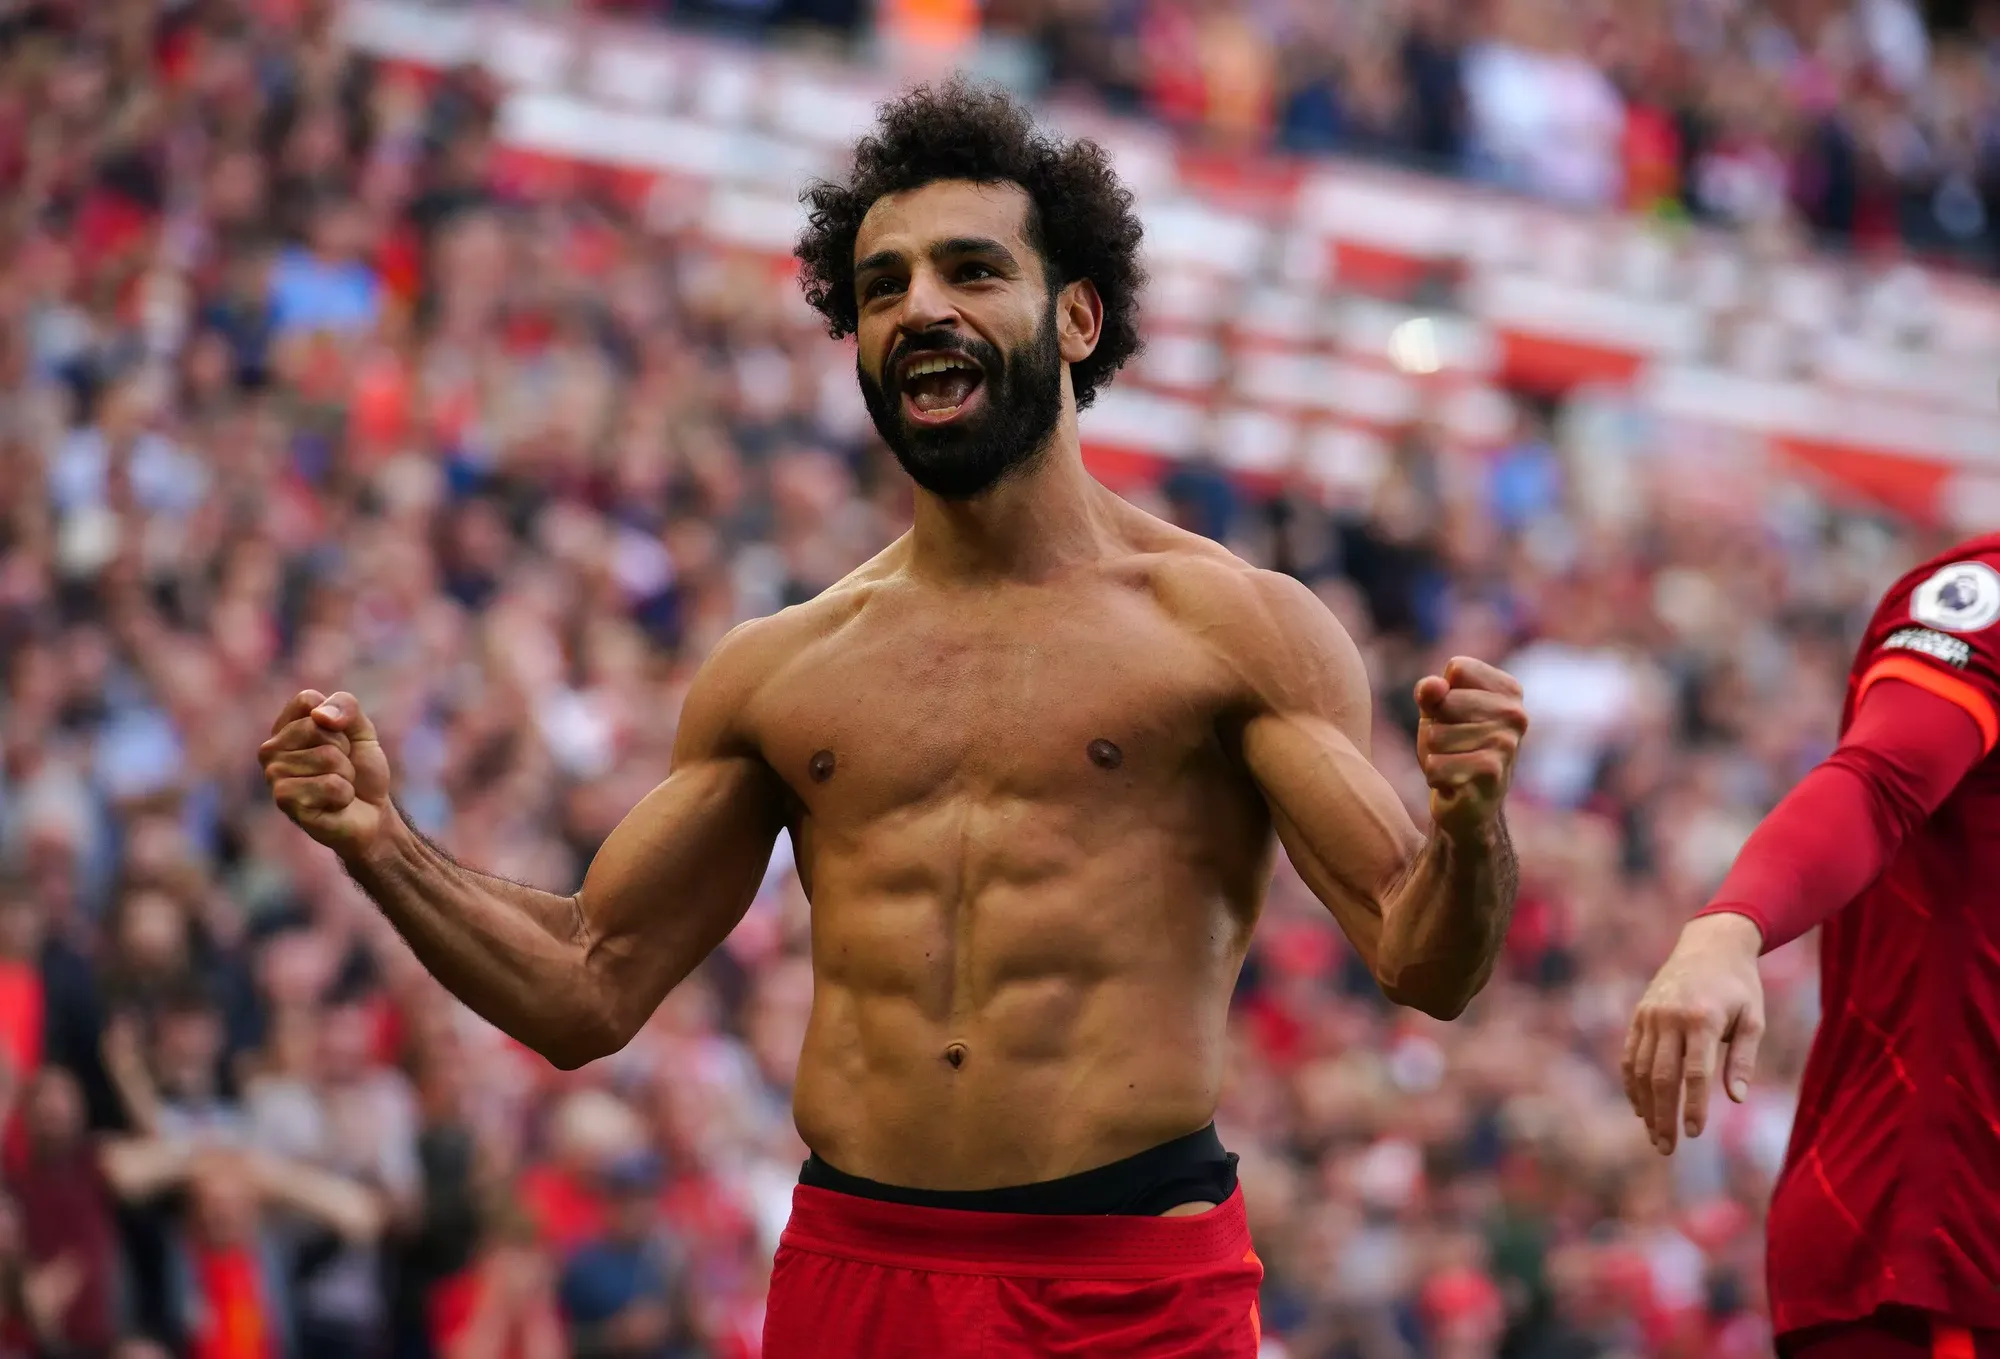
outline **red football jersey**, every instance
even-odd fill
[[[1871,621],[1850,676],[1843,728],[1869,686],[1889,677],[1918,685],[1962,707],[1979,727],[1987,753],[1931,817],[1908,836],[1880,878],[1821,926],[1822,1018],[1804,1074],[1796,1123],[1770,1212],[1769,1282],[1774,1326],[1779,1332],[1866,1316],[1887,1303],[1924,1308],[1975,1328],[2000,1328],[2000,757],[2000,533],[1973,540],[1909,573],[1888,593]]]

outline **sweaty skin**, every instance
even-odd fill
[[[744,914],[781,828],[790,830],[812,913],[813,1007],[794,1090],[795,1118],[805,1143],[843,1172],[916,1188],[981,1189],[1050,1179],[1104,1164],[1206,1125],[1223,1083],[1229,1000],[1280,843],[1393,999],[1451,1017],[1489,975],[1512,905],[1514,868],[1500,807],[1525,718],[1511,678],[1463,658],[1419,687],[1419,755],[1433,787],[1434,834],[1421,834],[1366,756],[1371,702],[1359,653],[1309,590],[1143,513],[1091,479],[1082,466],[1066,369],[1063,420],[1045,457],[971,502],[918,494],[915,529],[816,600],[735,629],[699,671],[683,707],[672,772],[608,838],[574,899],[537,892],[463,868],[413,832],[389,801],[389,771],[375,732],[351,695],[304,692],[281,714],[262,756],[279,804],[341,857],[433,972],[478,1013],[564,1066],[616,1051]],[[881,369],[901,335],[952,327],[1008,352],[1031,334],[1048,296],[1017,188],[945,182],[882,201],[865,226],[856,255],[901,263],[861,275],[860,363]],[[1060,289],[1057,316],[1067,363],[1090,353],[1101,311],[1088,282]],[[974,270],[937,242],[998,242]]]

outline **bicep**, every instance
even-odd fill
[[[1366,751],[1373,713],[1365,667],[1352,641],[1321,602],[1296,581],[1264,577],[1257,606],[1244,612],[1258,625],[1239,650],[1251,708],[1242,730],[1242,758],[1266,800],[1278,835],[1296,869],[1371,963],[1383,902],[1420,851],[1423,839],[1393,787],[1372,764]]]
[[[747,909],[766,870],[783,814],[774,775],[754,756],[738,755],[686,762],[646,796],[609,836],[591,864],[578,898],[579,926],[591,968],[603,972],[619,994],[644,1000],[647,1011],[731,931]]]
[[[1385,900],[1419,853],[1424,840],[1391,785],[1336,722],[1308,714],[1265,713],[1251,719],[1243,733],[1244,761],[1264,796],[1279,838],[1296,870],[1371,965]]]
[[[785,793],[782,783],[737,728],[745,697],[759,671],[727,637],[692,684],[681,714],[672,770],[617,826],[596,855],[577,898],[579,934],[590,970],[606,983],[612,1000],[645,1018],[671,988],[729,933],[753,901],[784,819]]]

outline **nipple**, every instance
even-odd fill
[[[1117,745],[1106,739],[1099,738],[1089,743],[1086,753],[1091,762],[1102,769],[1111,770],[1118,768],[1122,763],[1122,752]]]
[[[812,755],[809,762],[809,773],[814,782],[823,783],[830,779],[834,772],[836,764],[836,758],[833,752],[823,748]]]

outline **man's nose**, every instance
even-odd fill
[[[897,325],[902,332],[913,335],[936,329],[956,329],[959,317],[948,290],[934,270],[922,267],[913,274],[904,295]]]

